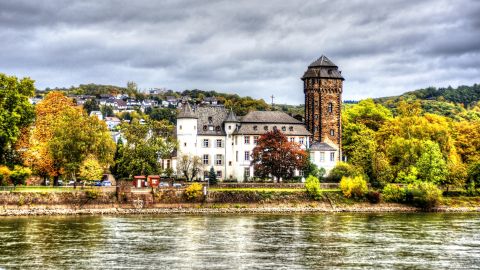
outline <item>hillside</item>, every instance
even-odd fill
[[[472,86],[460,86],[456,88],[449,87],[445,88],[438,88],[430,87],[407,92],[398,96],[385,97],[373,99],[374,101],[388,108],[395,114],[398,102],[402,100],[419,100],[424,112],[442,115],[457,120],[476,120],[480,119],[480,84],[475,84]]]

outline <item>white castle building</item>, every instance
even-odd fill
[[[339,157],[339,150],[332,144],[321,142],[315,142],[310,146],[312,135],[302,122],[281,111],[252,111],[242,117],[236,116],[234,112],[222,106],[211,106],[192,108],[188,103],[184,103],[178,111],[176,132],[179,145],[177,153],[177,158],[184,155],[197,156],[201,159],[203,166],[197,178],[206,179],[212,165],[219,180],[236,180],[240,182],[250,179],[254,176],[254,170],[251,163],[252,153],[259,137],[266,132],[278,129],[287,136],[288,140],[300,144],[302,148],[310,151],[311,159],[318,166],[324,168],[328,171],[334,167]]]

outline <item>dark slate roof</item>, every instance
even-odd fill
[[[195,113],[198,117],[197,124],[198,135],[226,135],[223,124],[224,121],[227,117],[228,111],[225,107],[221,106],[208,106],[206,107],[197,107]]]
[[[177,119],[184,118],[198,118],[197,116],[192,109],[189,103],[188,102],[184,102],[186,103],[183,103],[180,109],[178,110]]]
[[[273,123],[296,124],[301,124],[303,123],[283,112],[279,111],[251,111],[241,119],[242,124],[243,123]]]
[[[274,130],[275,127],[287,136],[311,136],[312,134],[308,131],[306,129],[304,125],[300,123],[289,124],[277,123],[279,124],[267,123],[242,123],[238,129],[233,133],[236,134],[257,135],[261,135],[267,132]]]
[[[311,144],[309,149],[311,150],[318,151],[337,151],[337,149],[328,144],[324,142],[320,142],[316,141]]]
[[[341,74],[341,71],[338,70],[338,66],[337,66],[325,56],[323,55],[318,59],[310,64],[307,70],[304,74],[301,79],[303,80],[307,78],[331,78],[344,80],[344,79]]]
[[[227,118],[226,117],[225,122],[239,122],[239,120],[235,113],[234,113],[232,109],[230,109],[230,113],[229,111]]]
[[[309,67],[309,68],[316,67],[339,67],[336,65],[329,59],[324,55],[323,55],[315,61],[310,64]]]

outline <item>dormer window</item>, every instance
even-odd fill
[[[213,117],[209,116],[208,119],[209,124],[212,124],[213,122]]]
[[[264,126],[264,130],[267,131],[268,131],[268,126]]]
[[[220,126],[216,126],[215,130],[218,132],[222,130],[221,129]]]
[[[286,131],[286,127],[284,126],[282,126],[282,131]]]
[[[253,130],[256,131],[257,131],[258,127],[257,126],[253,126]]]
[[[289,131],[293,131],[293,126],[290,126],[289,129]]]
[[[207,131],[208,128],[207,125],[204,125],[203,128],[204,131]]]

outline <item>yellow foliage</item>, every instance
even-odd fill
[[[187,187],[185,191],[185,195],[186,195],[188,200],[193,200],[199,198],[201,195],[202,197],[202,190],[203,186],[199,183],[192,183],[191,185]]]
[[[363,197],[368,191],[368,188],[367,183],[363,177],[364,176],[357,176],[355,177],[343,177],[340,182],[340,188],[342,191],[345,197],[350,198],[352,197],[359,198]]]

